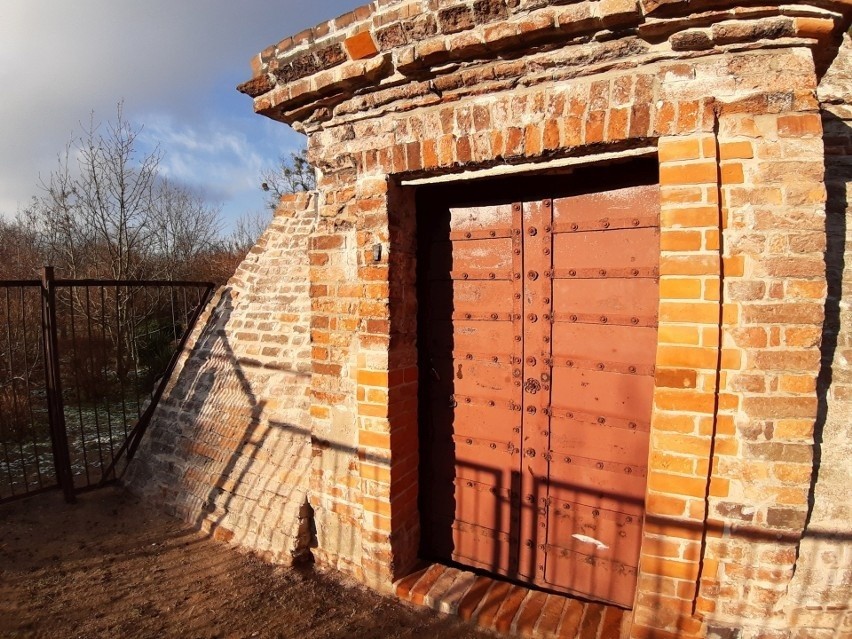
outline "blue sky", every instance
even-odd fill
[[[201,190],[221,206],[227,225],[243,212],[263,209],[264,195],[259,188],[261,169],[274,166],[277,156],[301,148],[302,138],[286,126],[253,113],[251,100],[234,89],[250,77],[249,59],[269,44],[364,4],[361,0],[129,0],[0,0],[0,137],[0,215],[11,216],[37,192],[40,177],[46,178],[55,165],[57,156],[94,110],[96,120],[113,119],[118,101],[123,101],[126,118],[144,128],[140,139],[145,150],[158,145],[164,156],[160,169],[166,176]]]

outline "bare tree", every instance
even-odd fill
[[[160,151],[141,152],[138,139],[142,129],[128,122],[119,103],[114,120],[98,124],[93,116],[81,135],[73,140],[59,157],[57,167],[42,184],[42,192],[27,213],[38,229],[46,259],[57,267],[63,276],[73,278],[103,278],[115,280],[186,279],[212,248],[219,231],[219,211],[205,202],[200,195],[159,176]],[[133,336],[141,326],[151,321],[161,301],[147,296],[142,302],[131,286],[109,288],[107,298],[95,302],[69,297],[66,302],[79,312],[108,319],[102,323],[116,332],[107,337],[114,344],[125,344],[120,350],[131,358],[138,357]],[[123,360],[116,363],[118,374],[124,377],[130,364]]]
[[[41,267],[44,264],[41,239],[39,233],[32,220],[26,215],[26,211],[21,211],[14,220],[8,221],[0,217],[0,262],[3,266],[0,279],[33,279],[38,277]]]
[[[277,207],[281,196],[290,193],[314,190],[316,186],[316,176],[314,167],[307,161],[307,150],[303,149],[297,153],[291,152],[289,157],[285,155],[280,156],[278,166],[273,169],[265,171],[261,174],[262,183],[261,188],[270,194],[267,203],[269,208],[273,210]]]
[[[234,227],[230,235],[226,238],[225,243],[229,250],[236,254],[243,256],[248,253],[268,226],[272,218],[271,211],[254,211],[243,213],[235,222]]]
[[[49,258],[70,277],[109,277],[115,279],[138,279],[143,277],[152,229],[152,211],[155,198],[158,165],[161,157],[158,150],[140,156],[136,146],[141,128],[136,128],[127,121],[119,103],[115,120],[102,124],[95,123],[93,115],[83,135],[68,145],[58,159],[57,167],[42,184],[42,196],[37,198],[32,210],[41,227]]]
[[[57,167],[42,184],[42,192],[27,213],[37,226],[46,258],[69,277],[104,277],[112,279],[180,279],[192,270],[192,264],[213,247],[220,230],[220,212],[200,195],[159,176],[159,166],[162,156],[158,148],[145,154],[139,151],[139,138],[142,128],[128,122],[119,102],[114,120],[96,124],[93,116],[80,137],[72,141],[58,158]]]
[[[166,279],[194,279],[197,274],[197,266],[210,252],[215,250],[221,229],[220,212],[218,208],[209,205],[200,194],[163,179],[156,186],[150,213],[149,247],[153,254],[149,268],[150,277]]]

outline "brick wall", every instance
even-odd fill
[[[805,531],[787,596],[780,603],[787,610],[790,626],[808,624],[821,630],[812,637],[848,636],[852,631],[852,614],[849,610],[849,573],[852,557],[850,542],[852,511],[849,488],[852,477],[852,376],[852,308],[849,301],[852,296],[852,212],[852,161],[852,41],[847,33],[840,52],[818,88],[824,134],[827,200],[826,211],[826,265],[828,294],[825,307],[825,330],[822,335],[820,376],[817,382],[818,411],[815,426],[815,457],[819,465],[812,479],[809,508]]]
[[[311,447],[308,391],[311,383],[310,309],[307,246],[315,222],[315,197],[303,194],[283,199],[272,222],[225,287],[219,290],[201,319],[150,426],[127,478],[130,489],[160,504],[179,517],[278,562],[288,562],[305,551],[310,540],[310,512],[306,506],[311,470]]]
[[[383,0],[280,42],[254,59],[254,78],[242,86],[259,112],[307,132],[310,157],[319,170],[316,225],[292,234],[298,216],[282,215],[220,298],[216,309],[234,306],[233,319],[212,314],[146,444],[135,482],[181,511],[257,548],[246,510],[257,512],[258,493],[240,495],[244,470],[275,492],[289,528],[287,552],[297,545],[298,508],[309,500],[316,523],[316,558],[382,590],[413,568],[418,546],[417,326],[415,181],[545,171],[650,153],[659,161],[661,236],[659,331],[644,535],[630,636],[640,638],[786,639],[842,635],[849,618],[850,554],[848,507],[842,489],[848,476],[849,348],[843,282],[847,236],[848,48],[836,56],[836,38],[850,22],[845,3],[768,3],[597,0],[593,2]],[[268,434],[281,420],[296,432],[265,467],[226,440],[212,414],[235,414],[232,426]],[[286,339],[286,326],[310,331],[311,350],[286,348],[264,360],[264,340]],[[296,414],[285,419],[254,408],[293,397]],[[299,281],[298,301],[264,294]],[[265,312],[279,312],[281,325],[243,325]],[[226,347],[239,354],[236,365],[212,356]],[[279,278],[276,268],[296,262],[304,269]],[[307,201],[291,201],[290,211],[305,211]],[[194,387],[204,388],[204,401],[192,401]]]

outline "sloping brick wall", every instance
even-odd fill
[[[225,287],[219,290],[200,321],[149,428],[127,478],[128,486],[181,518],[276,561],[289,562],[310,543],[310,514],[306,503],[310,479],[311,447],[308,391],[311,381],[310,309],[307,244],[315,222],[315,196],[302,194],[283,199],[270,225]]]

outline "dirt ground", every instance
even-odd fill
[[[0,506],[0,637],[96,638],[161,637],[211,638],[296,637],[303,639],[437,637],[458,639],[494,637],[455,620],[424,609],[417,609],[352,584],[344,584],[340,576],[311,570],[276,567],[204,535],[144,505],[118,488],[108,488],[81,495],[76,505],[66,505],[58,491]]]

